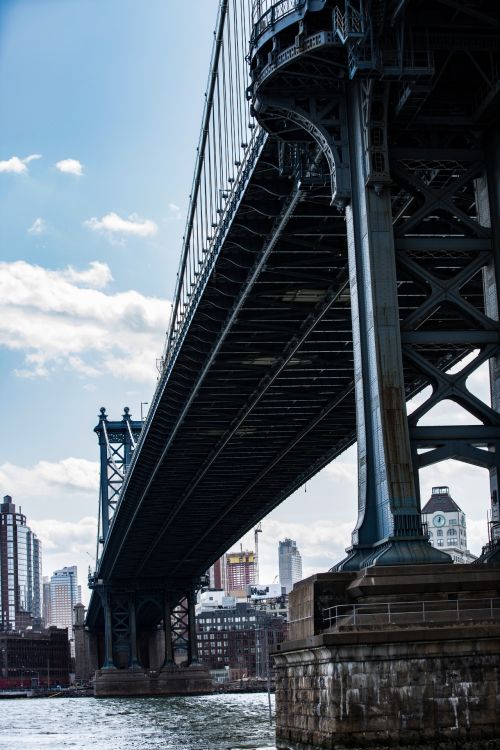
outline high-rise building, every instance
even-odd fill
[[[448,486],[437,486],[432,488],[431,497],[422,509],[422,521],[427,525],[430,541],[433,546],[449,554],[455,563],[470,563],[476,559],[467,548],[466,516],[451,496]]]
[[[77,566],[69,566],[55,571],[51,577],[50,582],[50,625],[55,625],[60,628],[68,628],[68,634],[71,640],[73,636],[74,610],[75,605],[81,601],[81,588],[78,584]]]
[[[226,554],[226,592],[230,595],[246,598],[247,585],[255,583],[256,564],[255,555],[253,551],[244,550],[230,552]]]
[[[287,538],[283,541],[280,541],[278,550],[279,556],[279,576],[281,587],[285,589],[285,593],[289,593],[292,589],[295,582],[301,580],[302,576],[302,562],[300,553],[297,547],[296,541]]]
[[[217,590],[226,590],[226,556],[223,555],[216,560],[214,564],[210,567],[208,572],[209,580],[209,588]]]
[[[42,583],[42,616],[45,627],[48,627],[51,621],[51,615],[50,586],[50,578],[47,576],[43,576]]]
[[[41,542],[26,524],[26,517],[21,512],[20,508],[18,513],[10,495],[5,495],[0,506],[0,631],[22,630],[41,619]]]

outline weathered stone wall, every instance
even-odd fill
[[[277,678],[276,715],[278,747],[292,750],[395,747],[440,750],[472,750],[500,748],[500,622],[492,618],[497,609],[485,607],[484,602],[500,601],[500,567],[474,565],[409,565],[389,567],[370,567],[357,572],[319,574],[296,584],[290,598],[290,641],[281,645],[276,656]],[[347,605],[379,605],[376,617],[337,620],[328,616],[328,607]],[[448,608],[448,615],[457,601],[457,618],[438,622],[423,618],[422,602],[431,603],[426,612]],[[387,605],[409,606],[407,620],[399,617],[396,622],[387,617]],[[471,600],[479,605],[471,604],[465,617],[475,617],[475,622],[458,616]],[[421,611],[423,621],[415,615]]]
[[[500,748],[500,627],[498,623],[463,627],[408,629],[380,632],[325,634],[287,645],[275,658],[277,671],[276,712],[278,747],[291,749],[361,747],[373,748],[377,747],[462,748],[469,750]]]

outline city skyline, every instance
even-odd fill
[[[1,494],[11,494],[27,512],[35,532],[44,542],[44,575],[75,562],[83,573],[95,559],[98,497],[98,445],[92,430],[104,405],[112,418],[120,418],[125,404],[136,419],[152,399],[175,280],[200,123],[212,36],[218,2],[213,0],[197,4],[196,24],[190,6],[151,0],[145,8],[127,0],[61,4],[52,0],[20,3],[6,2],[1,7],[0,91],[4,102],[17,102],[6,110],[0,124],[0,211],[5,253],[0,265],[2,388],[6,394],[4,416],[11,427],[2,438]],[[298,539],[306,575],[326,569],[343,556],[357,517],[355,449],[350,449],[266,518],[259,542],[259,574],[262,581],[272,581],[278,571],[275,539]],[[486,523],[489,495],[487,472],[452,461],[421,472],[423,501],[434,484],[447,484],[468,516],[470,549],[477,554],[487,539]],[[448,403],[428,417],[436,423],[444,417],[454,423],[461,418],[458,408]],[[472,388],[484,396],[488,385],[484,370],[472,377]],[[25,440],[28,419],[42,439]],[[184,61],[182,81],[172,61],[181,56]],[[190,36],[181,40],[175,30],[190,25]],[[253,545],[252,529],[242,540],[244,548]],[[39,34],[39,28],[51,29],[51,34]],[[183,81],[190,80],[188,96]]]

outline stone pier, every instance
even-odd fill
[[[200,666],[180,666],[164,667],[158,670],[145,670],[140,667],[120,670],[116,669],[102,669],[95,672],[94,685],[94,691],[95,697],[157,696],[196,695],[212,693],[214,689],[213,684],[207,669]]]
[[[275,654],[277,675],[276,710],[277,746],[281,750],[299,750],[357,748],[409,748],[449,750],[492,750],[500,747],[500,567],[461,565],[417,566],[368,568],[361,572],[319,574],[296,585],[290,597],[290,639]]]

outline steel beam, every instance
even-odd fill
[[[367,140],[364,95],[361,83],[353,83],[348,93],[349,138],[351,158],[352,201],[346,209],[352,313],[356,400],[358,465],[358,517],[347,558],[338,565],[339,570],[357,569],[366,564],[395,564],[405,562],[445,562],[449,557],[433,549],[424,537],[415,482],[407,420],[399,322],[396,269],[390,192],[385,186],[369,185],[365,144]]]

